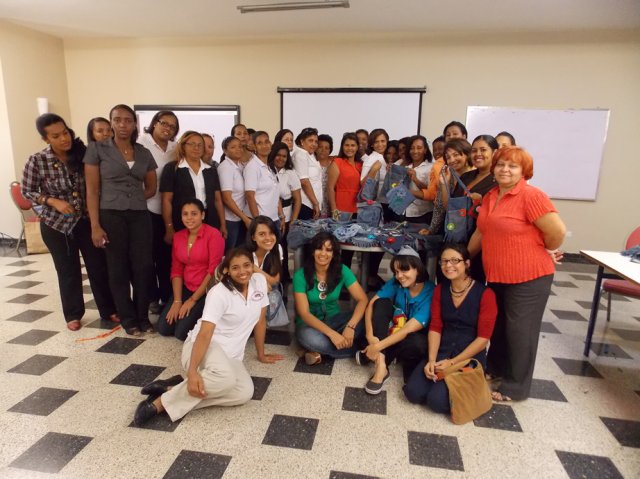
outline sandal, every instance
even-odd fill
[[[502,402],[511,402],[512,400],[511,398],[505,395],[498,391],[492,391],[491,396],[493,401],[501,403]]]
[[[114,313],[109,316],[108,320],[112,322],[118,323],[122,322],[120,320],[120,318],[117,313]]]
[[[67,328],[72,331],[76,331],[80,329],[81,329],[82,325],[80,320],[73,320],[68,322],[67,323]]]
[[[316,352],[307,352],[304,354],[305,362],[306,364],[310,366],[316,365],[321,363],[322,358],[320,353]]]

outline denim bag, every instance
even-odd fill
[[[356,220],[358,224],[365,225],[374,228],[378,227],[382,219],[383,210],[380,204],[373,201],[368,201],[357,204],[357,216]]]
[[[378,181],[374,179],[370,178],[366,178],[365,182],[362,185],[357,195],[357,202],[363,202],[376,200],[377,195]]]
[[[415,198],[409,189],[402,182],[389,191],[386,196],[389,202],[389,208],[398,215],[402,215],[410,204],[412,204]]]
[[[407,171],[404,166],[392,164],[390,169],[384,179],[382,187],[380,191],[380,195],[387,196],[389,191],[396,185],[403,183],[408,187],[410,180],[407,175]]]
[[[444,238],[445,242],[458,243],[462,243],[466,244],[469,240],[475,228],[475,219],[473,216],[473,201],[469,190],[454,170],[449,168],[450,173],[465,192],[464,196],[458,197],[452,197],[453,188],[446,179],[443,168],[440,173],[445,180],[444,183],[449,197],[448,202],[444,225]]]

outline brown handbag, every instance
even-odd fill
[[[489,411],[492,406],[492,401],[490,389],[486,380],[482,366],[474,357],[457,363],[444,370],[444,380],[448,388],[452,422],[456,424],[464,424],[475,419]]]

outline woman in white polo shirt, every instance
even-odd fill
[[[176,378],[155,381],[145,386],[142,392],[150,396],[139,404],[134,415],[134,422],[138,427],[165,410],[172,421],[178,420],[192,410],[212,406],[235,406],[248,402],[253,396],[253,382],[242,361],[247,340],[253,330],[258,361],[265,363],[273,363],[284,358],[281,354],[265,354],[264,345],[266,330],[266,309],[269,304],[266,279],[262,274],[254,273],[253,260],[250,253],[244,248],[237,248],[230,251],[222,264],[223,277],[219,283],[211,289],[206,299],[203,315],[185,341],[182,354],[182,363],[188,377],[174,386]]]
[[[433,158],[425,137],[421,135],[416,135],[410,138],[409,145],[408,157],[410,161],[407,165],[407,173],[411,180],[410,189],[417,198],[407,208],[405,212],[405,217],[408,222],[413,223],[430,224],[433,213],[434,205],[432,201],[426,201],[417,197],[422,197],[421,189],[427,189],[429,182],[429,175],[432,165]]]
[[[292,160],[296,171],[300,179],[302,190],[302,204],[299,219],[305,220],[318,218],[320,214],[320,206],[323,200],[322,177],[322,169],[314,154],[318,145],[318,131],[314,128],[304,128],[296,139],[296,144],[292,153]]]
[[[241,161],[245,152],[240,140],[234,137],[226,137],[222,144],[225,158],[220,164],[217,171],[219,176],[227,233],[225,252],[237,246],[244,244],[247,229],[251,219],[245,212],[246,205],[243,173],[244,165]]]
[[[246,165],[243,172],[246,204],[245,213],[253,219],[260,215],[270,218],[276,225],[276,229],[279,235],[283,232],[285,224],[280,199],[278,180],[275,170],[268,165],[268,157],[271,150],[271,144],[268,133],[258,130],[253,136],[253,141],[256,148],[256,153]]]

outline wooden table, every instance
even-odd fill
[[[581,250],[580,253],[591,262],[599,266],[598,268],[593,297],[586,339],[585,343],[584,356],[588,357],[589,353],[598,312],[601,292],[602,278],[617,278],[622,277],[640,286],[640,263],[634,263],[629,256],[623,256],[618,252],[593,251],[587,250]],[[603,272],[606,269],[614,273],[613,274]]]

